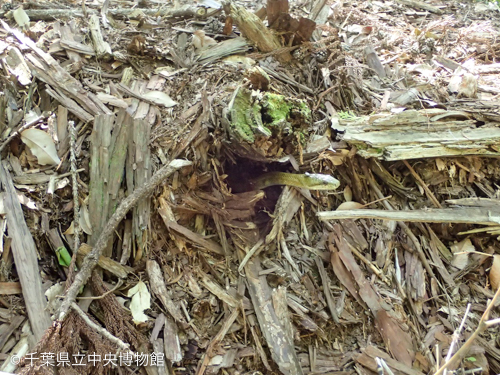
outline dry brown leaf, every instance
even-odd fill
[[[334,166],[339,166],[344,164],[344,161],[348,154],[349,154],[349,150],[345,149],[341,149],[339,150],[335,150],[335,152],[329,150],[322,152],[319,156],[319,160],[326,159],[330,161],[331,161]]]
[[[27,129],[21,133],[21,138],[24,143],[28,146],[33,155],[37,156],[38,163],[41,165],[55,165],[60,163],[61,161],[58,156],[57,152],[56,147],[52,138],[47,132],[37,129]]]
[[[352,192],[352,188],[351,190],[350,186],[346,186],[343,193],[344,193],[344,198],[346,202],[351,202],[352,200],[353,193]]]
[[[341,210],[349,210],[360,209],[364,207],[364,205],[360,203],[351,201],[352,202],[345,202],[339,205],[336,210],[338,211]]]
[[[437,158],[435,161],[438,171],[442,171],[445,170],[446,166],[446,162],[442,159],[441,158]]]
[[[493,263],[491,267],[489,276],[491,285],[493,289],[493,290],[497,290],[499,288],[500,284],[500,255],[497,254],[493,256]]]

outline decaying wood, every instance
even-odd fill
[[[31,49],[33,54],[27,54],[27,61],[33,75],[49,85],[47,88],[47,92],[56,99],[67,106],[69,110],[82,120],[87,121],[92,120],[94,115],[105,113],[111,113],[111,111],[93,95],[92,95],[83,88],[82,84],[70,75],[54,58],[37,47],[35,43],[18,31],[9,27],[4,21],[1,21],[2,26],[16,37],[22,43]]]
[[[197,372],[199,374],[203,374],[210,360],[210,356],[214,351],[219,344],[227,333],[231,326],[239,315],[239,309],[235,308],[232,313],[227,316],[222,325],[219,331],[211,341],[201,364]]]
[[[0,181],[3,187],[4,193],[4,202],[7,214],[6,216],[9,235],[12,239],[12,251],[16,265],[16,268],[22,288],[26,306],[32,330],[36,340],[40,340],[44,334],[45,330],[52,324],[46,308],[47,303],[42,288],[42,283],[38,266],[37,251],[36,245],[24,219],[23,211],[20,204],[11,178],[2,160],[0,160]]]
[[[67,177],[71,175],[71,173],[67,173],[59,174],[54,174],[38,173],[18,175],[13,177],[14,184],[27,185],[36,185],[46,183],[52,179],[57,181],[58,180]],[[77,172],[81,172],[85,169],[78,169]]]
[[[310,88],[302,84],[295,81],[288,76],[280,72],[278,72],[268,67],[263,66],[262,68],[265,72],[274,77],[286,83],[290,84],[307,93],[311,93],[312,95],[313,91]]]
[[[344,277],[339,280],[344,283],[351,279],[350,289],[356,283],[359,297],[368,307],[373,315],[376,326],[382,337],[388,349],[395,358],[410,367],[415,357],[415,352],[413,348],[411,337],[408,332],[403,329],[400,323],[396,320],[392,309],[383,309],[380,300],[373,287],[369,284],[359,266],[354,259],[351,252],[348,247],[347,241],[342,235],[341,225],[337,224],[334,227],[334,231],[330,237],[334,241],[338,251],[334,251],[333,246],[330,248],[335,256],[337,254],[345,270]]]
[[[387,354],[372,345],[362,349],[362,353],[355,356],[355,361],[362,364],[368,368],[373,371],[377,371],[377,364],[374,358],[378,357],[384,359],[394,373],[395,374],[416,375],[420,375],[424,374],[420,371],[412,369],[411,367],[393,359]]]
[[[488,122],[478,128],[475,115],[460,111],[449,111],[438,109],[429,109],[420,111],[410,110],[394,115],[380,114],[360,118],[353,120],[341,120],[332,126],[337,130],[344,133],[342,139],[357,148],[360,155],[366,158],[373,157],[389,160],[401,160],[421,158],[472,155],[493,156],[500,156],[500,124],[493,122]]]
[[[174,9],[170,8],[137,8],[127,9],[123,8],[113,9],[109,9],[108,13],[114,17],[119,18],[127,18],[133,15],[138,17],[142,15],[151,17],[155,16],[173,18],[180,18],[178,19],[197,17],[196,9],[190,5],[186,5]],[[90,8],[86,8],[86,14],[80,9],[66,9],[55,8],[51,9],[26,9],[25,12],[32,21],[49,21],[66,19],[71,18],[83,18],[89,15],[98,15],[100,14],[98,10]],[[5,15],[8,17],[11,15]]]
[[[180,346],[180,341],[177,326],[173,320],[168,317],[165,318],[164,339],[164,348],[166,357],[173,362],[180,362],[183,357],[183,353]]]
[[[482,209],[478,208],[450,208],[446,209],[405,210],[401,211],[394,210],[390,211],[384,210],[372,210],[366,209],[317,212],[317,216],[321,220],[346,219],[356,219],[363,218],[389,220],[393,220],[407,222],[462,223],[489,225],[498,225],[500,222],[500,210],[493,210],[486,208]]]
[[[2,349],[10,337],[25,320],[25,317],[18,315],[19,316],[14,316],[10,321],[10,325],[2,325],[1,329],[0,340],[0,344]]]
[[[293,342],[293,337],[290,337],[285,326],[290,325],[289,320],[288,311],[277,310],[273,303],[273,293],[267,283],[265,277],[259,276],[261,270],[260,261],[256,258],[248,263],[245,268],[245,273],[248,280],[248,288],[253,304],[256,308],[255,313],[259,322],[260,327],[270,350],[273,359],[284,374],[295,375],[304,374],[299,363]]]
[[[166,222],[167,227],[172,230],[182,235],[190,241],[199,246],[203,248],[218,254],[224,254],[223,248],[215,242],[211,240],[208,240],[196,233],[174,222]]]
[[[91,165],[91,180],[89,196],[89,214],[90,222],[93,232],[88,244],[93,245],[99,236],[102,229],[121,198],[119,192],[120,187],[123,179],[123,171],[128,148],[127,147],[127,141],[130,136],[130,129],[132,126],[132,119],[124,110],[120,110],[116,119],[114,115],[103,115],[97,116],[94,122],[94,128],[91,136],[92,140]],[[103,255],[109,257],[111,254],[111,246],[107,250]]]
[[[333,319],[336,323],[339,323],[339,319],[331,292],[329,288],[330,282],[327,274],[322,262],[324,262],[317,256],[315,259],[321,279],[323,285],[323,289],[331,315]]]
[[[175,304],[172,300],[168,291],[166,287],[164,279],[161,272],[160,266],[154,261],[149,260],[147,263],[147,270],[152,290],[160,300],[165,308],[171,315],[176,321],[181,323],[186,324],[186,321],[180,310],[179,306]]]
[[[248,44],[246,40],[241,37],[237,37],[239,38],[230,39],[216,44],[207,49],[202,50],[198,58],[197,63],[202,64],[209,64],[219,59],[232,55],[244,53],[248,48]]]
[[[291,56],[289,52],[278,52],[282,47],[277,36],[266,27],[260,18],[240,6],[230,3],[230,12],[231,16],[242,32],[244,36],[250,40],[261,52],[277,52],[277,59],[284,63],[291,61]]]
[[[89,23],[90,31],[97,57],[103,59],[107,59],[111,57],[112,53],[111,47],[110,47],[109,43],[105,42],[102,35],[100,27],[100,23],[99,19],[97,15],[91,15]]]
[[[217,296],[220,300],[225,302],[229,307],[235,308],[238,306],[238,302],[235,298],[230,295],[219,285],[207,275],[200,272],[201,280],[202,284],[213,294]]]
[[[368,66],[375,71],[377,75],[381,78],[382,78],[386,77],[386,73],[384,68],[379,58],[376,53],[376,52],[372,46],[367,46],[366,48],[365,46],[364,54],[367,61]]]
[[[151,152],[149,146],[150,132],[151,126],[148,121],[135,118],[129,128],[131,131],[127,137],[128,144],[125,173],[126,173],[126,183],[128,191],[133,191],[137,188],[146,185],[151,178],[152,172]],[[150,221],[150,199],[143,199],[133,208],[132,225],[133,237],[131,239],[137,243],[137,253],[135,258],[137,261],[141,259],[147,244],[147,238],[145,232]],[[117,169],[119,172],[123,169]],[[149,104],[147,106],[149,111]]]
[[[22,292],[21,284],[18,282],[0,282],[0,295],[19,294],[23,293]]]

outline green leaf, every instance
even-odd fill
[[[69,267],[72,258],[67,249],[63,246],[62,246],[56,249],[56,255],[58,259],[58,261],[60,265],[65,267]]]

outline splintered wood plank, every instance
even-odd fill
[[[406,210],[402,211],[392,210],[361,209],[357,210],[347,210],[318,212],[317,215],[320,220],[349,219],[357,219],[361,218],[374,219],[390,220],[408,222],[423,222],[446,223],[462,223],[488,225],[498,225],[500,221],[500,209],[493,210],[486,208],[462,208],[431,209],[419,210]]]
[[[22,288],[27,311],[33,333],[37,341],[41,339],[45,331],[51,324],[50,316],[46,309],[47,302],[43,291],[37,259],[37,249],[34,241],[24,219],[24,215],[11,178],[0,159],[0,180],[5,192],[4,197],[4,203],[6,210],[6,216],[9,235],[12,239],[12,251],[16,268]]]
[[[91,135],[91,159],[89,205],[90,222],[92,227],[93,232],[88,244],[93,245],[110,216],[111,216],[119,203],[121,196],[119,193],[124,176],[125,161],[127,156],[128,148],[128,140],[130,131],[132,124],[132,119],[128,113],[124,110],[120,110],[116,117],[113,115],[99,115],[95,118],[93,131]],[[103,256],[111,256],[107,251]]]
[[[4,348],[3,347],[11,335],[17,330],[20,325],[24,322],[25,318],[24,316],[14,316],[10,321],[10,325],[2,325],[1,329],[0,330],[0,347]]]
[[[267,282],[265,275],[259,276],[262,269],[258,257],[255,257],[245,265],[245,272],[248,282],[248,288],[251,298],[254,310],[262,333],[265,338],[272,357],[280,369],[282,373],[292,375],[299,375],[303,374],[294,346],[293,337],[290,337],[290,328],[291,324],[290,319],[286,305],[286,300],[280,301],[283,297],[272,292]]]
[[[127,182],[127,190],[131,192],[140,187],[145,185],[150,179],[152,174],[151,157],[149,142],[151,126],[147,121],[140,119],[134,119],[131,126],[131,131],[128,135],[128,156],[126,168]],[[141,259],[141,252],[143,251],[147,241],[144,232],[147,228],[149,222],[150,212],[150,198],[145,198],[138,202],[137,206],[133,209],[132,228],[138,247],[138,253],[135,260]],[[140,103],[139,108],[144,104],[150,106],[145,103]]]
[[[239,38],[230,39],[216,44],[207,49],[201,51],[198,59],[196,63],[203,64],[207,64],[212,63],[217,60],[225,57],[237,54],[243,54],[248,50],[249,46],[246,40],[241,37],[237,37]]]
[[[370,116],[365,116],[351,120],[341,120],[331,125],[334,129],[344,133],[343,140],[352,145],[356,146],[360,155],[365,158],[374,157],[393,161],[420,158],[473,155],[494,156],[500,156],[500,122],[487,122],[478,128],[474,115],[463,111],[448,111],[440,109],[429,109],[419,111],[410,110],[397,114],[378,114]]]
[[[178,332],[178,328],[174,321],[169,317],[165,317],[164,338],[164,349],[166,358],[174,362],[180,362],[183,358],[183,352],[180,346],[180,341]]]
[[[186,321],[184,317],[181,312],[179,305],[174,303],[171,297],[171,293],[167,288],[163,277],[162,272],[158,263],[152,260],[148,260],[146,263],[146,269],[149,279],[152,292],[154,293],[161,302],[163,306],[174,319],[176,321],[182,324],[186,324]]]
[[[114,116],[110,115],[100,115],[95,118],[93,130],[91,134],[91,151],[89,205],[90,222],[92,229],[92,235],[89,239],[89,243],[92,247],[99,236],[101,231],[107,220],[107,214],[109,211],[109,190],[110,158],[111,132],[114,121]],[[108,256],[111,254],[102,254]]]
[[[277,51],[282,48],[279,38],[272,31],[267,28],[260,18],[254,14],[248,11],[243,7],[230,3],[230,11],[231,15],[245,37],[255,44],[258,49],[263,52],[270,52]],[[288,51],[277,52],[277,59],[283,63],[289,62],[292,58]]]
[[[93,42],[97,57],[103,59],[109,58],[112,54],[111,48],[108,42],[104,41],[104,39],[100,27],[100,23],[98,15],[92,15],[90,18],[89,25],[91,37]]]

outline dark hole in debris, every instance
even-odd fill
[[[277,171],[284,172],[290,172],[292,167],[288,164],[274,163],[263,163],[239,157],[237,157],[233,160],[227,160],[224,167],[224,171],[227,176],[226,182],[233,193],[242,193],[251,190],[251,181],[265,173]],[[265,189],[265,198],[261,200],[256,204],[255,209],[256,214],[254,219],[254,223],[261,228],[267,225],[271,218],[270,216],[274,211],[278,199],[283,186],[272,186]]]

